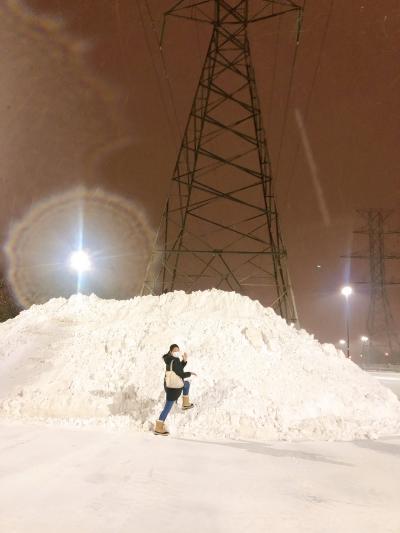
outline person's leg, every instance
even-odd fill
[[[189,381],[184,381],[183,394],[185,396],[189,395],[190,383]]]
[[[182,407],[184,410],[192,408],[194,406],[190,401],[189,396],[190,382],[188,381],[184,381],[182,404]]]
[[[159,417],[159,421],[160,420],[164,422],[166,419],[173,406],[174,402],[175,401],[167,400],[165,404],[164,408]]]

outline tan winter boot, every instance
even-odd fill
[[[155,425],[154,434],[166,436],[170,434],[169,433],[166,429],[165,427],[165,423],[163,421],[159,420],[157,420]]]
[[[182,408],[184,410],[190,409],[194,407],[194,404],[191,403],[188,396],[183,395]]]

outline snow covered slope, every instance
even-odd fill
[[[400,433],[400,403],[394,394],[328,344],[322,345],[306,332],[289,326],[270,309],[246,297],[234,293],[212,290],[187,294],[179,292],[156,296],[138,297],[128,301],[101,300],[95,296],[74,296],[69,299],[54,299],[41,306],[34,306],[14,319],[0,325],[0,416],[6,418],[45,418],[57,423],[102,424],[112,427],[128,426],[148,430],[160,412],[165,397],[162,386],[164,366],[161,356],[174,341],[189,353],[188,369],[198,373],[198,378],[192,378],[191,396],[197,407],[184,413],[175,407],[168,420],[170,431],[188,437],[266,439],[350,439]]]

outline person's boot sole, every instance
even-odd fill
[[[194,404],[192,404],[192,405],[184,407],[182,407],[182,410],[186,410],[190,409],[194,407]]]
[[[154,433],[153,431],[154,435],[168,436],[169,434],[169,432],[162,432],[164,433],[154,431]]]

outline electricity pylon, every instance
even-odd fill
[[[183,137],[172,179],[172,184],[143,288],[143,294],[158,294],[178,289],[189,291],[207,289],[213,287],[256,296],[275,308],[280,315],[291,322],[297,322],[298,318],[288,272],[287,255],[280,228],[277,208],[272,188],[271,167],[250,51],[248,32],[248,24],[291,13],[297,13],[299,23],[302,11],[299,5],[287,0],[274,1],[222,0],[196,1],[179,1],[166,15],[210,23],[213,28],[207,53]]]
[[[347,257],[354,259],[361,259],[368,260],[370,278],[369,282],[355,282],[361,284],[368,284],[370,289],[370,302],[367,323],[367,329],[369,337],[371,355],[382,359],[385,355],[389,356],[391,362],[395,361],[400,362],[400,339],[395,325],[388,298],[387,287],[400,286],[400,281],[392,279],[388,280],[386,274],[386,261],[400,260],[400,254],[392,250],[387,250],[388,238],[400,235],[400,231],[388,229],[387,221],[394,211],[379,209],[366,209],[357,211],[364,221],[364,225],[353,233],[367,236],[369,247],[367,252],[359,252],[353,253]]]

